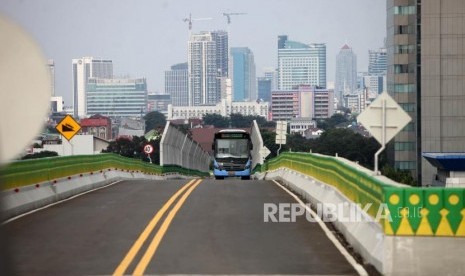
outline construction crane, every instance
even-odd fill
[[[184,18],[183,20],[184,22],[188,22],[189,38],[192,30],[192,21],[193,21],[210,20],[214,18],[192,18],[191,12],[189,15],[189,18]]]
[[[231,24],[231,16],[240,15],[244,15],[248,13],[223,13],[223,16],[226,16],[228,25]]]

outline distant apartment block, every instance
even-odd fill
[[[86,108],[89,115],[99,114],[111,117],[140,117],[145,114],[147,106],[147,86],[145,78],[135,79],[111,79],[91,78],[88,80],[87,99],[87,103]]]
[[[369,50],[369,56],[368,73],[371,75],[386,75],[387,73],[387,52],[386,48],[381,48],[377,50]]]
[[[282,120],[289,121],[293,118],[299,118],[303,117],[317,119],[330,118],[334,113],[334,90],[316,88],[309,85],[300,85],[291,90],[284,90],[272,91],[271,100],[271,104],[272,120],[275,121]]]
[[[175,106],[188,106],[189,104],[188,76],[188,62],[182,63],[171,66],[171,70],[165,72],[165,93],[170,95],[171,103]]]
[[[107,60],[90,57],[85,57],[81,58],[72,60],[73,88],[73,96],[74,116],[75,118],[87,116],[87,87],[89,78],[106,78],[108,79],[113,77],[113,65],[111,60]]]
[[[214,31],[212,32],[202,32],[198,34],[193,34],[190,38],[188,45],[188,105],[191,106],[217,104],[221,99],[221,79],[228,76],[228,36],[226,32],[222,31]]]
[[[306,44],[299,42],[288,40],[288,35],[282,35],[278,37],[278,90],[291,90],[294,86],[304,84],[326,88],[326,45],[321,43]]]

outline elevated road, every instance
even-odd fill
[[[274,183],[267,181],[213,180],[207,179],[200,181],[175,180],[169,181],[125,181],[86,194],[12,221],[4,225],[3,229],[9,241],[10,249],[9,254],[15,275],[114,275],[193,274],[266,274],[357,275],[357,271],[329,239],[317,223],[310,223],[303,217],[299,217],[296,222],[286,223],[264,222],[264,203],[294,203],[295,199]]]

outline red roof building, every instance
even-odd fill
[[[90,134],[95,136],[96,137],[107,140],[111,140],[112,138],[111,119],[107,117],[103,116],[99,114],[97,114],[90,117],[91,118],[81,119],[80,123],[82,130],[81,130],[83,134]]]

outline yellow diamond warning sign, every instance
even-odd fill
[[[65,137],[68,141],[71,140],[74,135],[78,133],[81,128],[79,124],[72,116],[68,115],[67,115],[58,123],[56,127],[55,127],[57,131]]]

